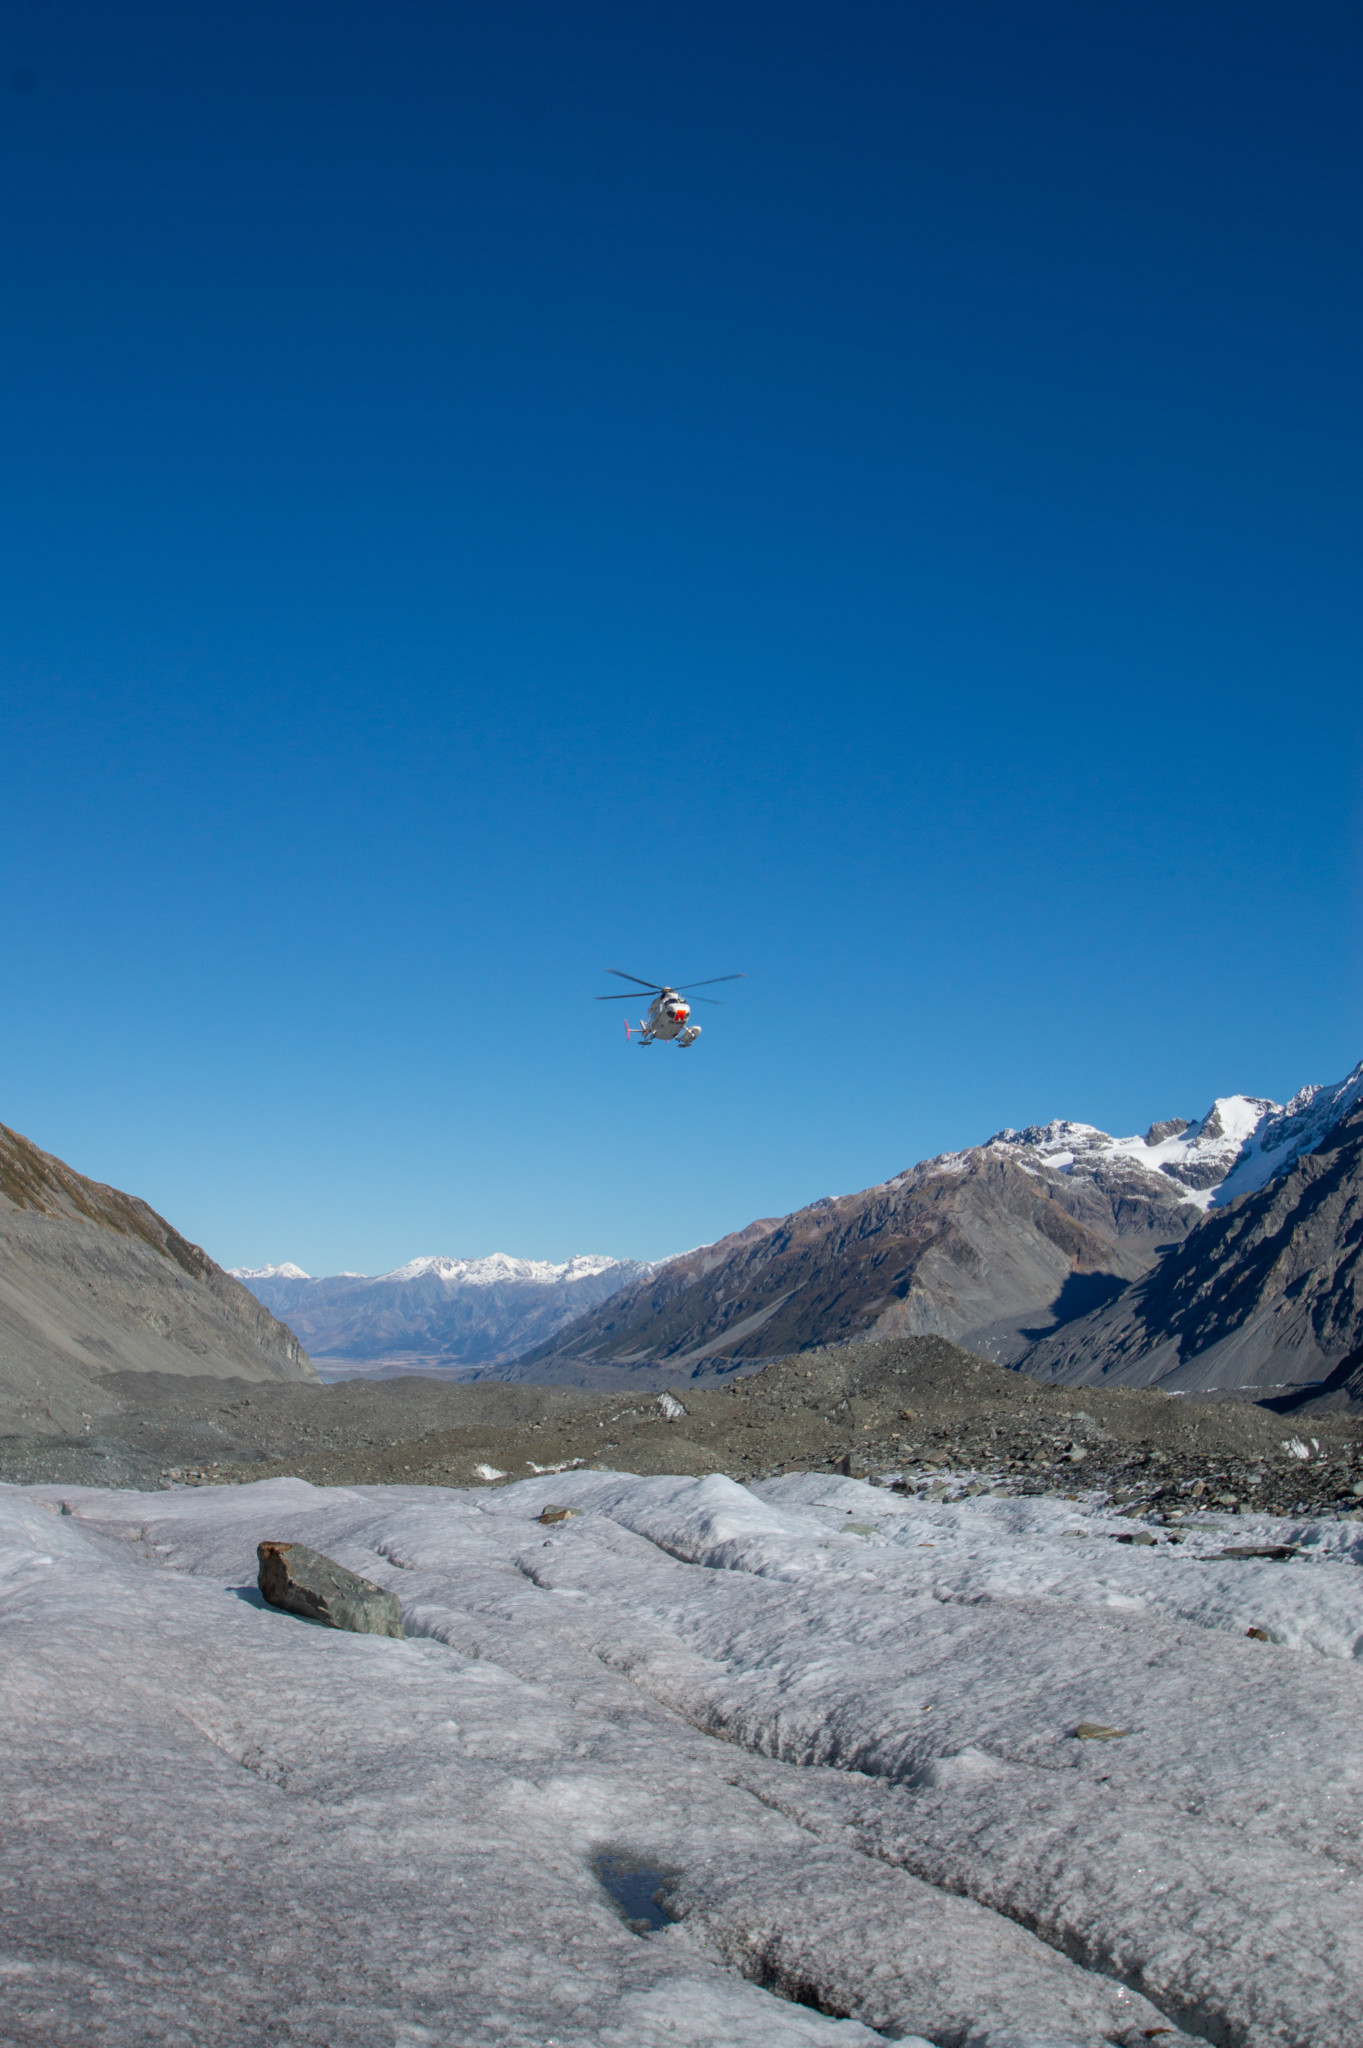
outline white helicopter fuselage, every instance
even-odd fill
[[[644,979],[614,968],[605,971],[615,978],[636,984],[626,996],[618,992],[596,997],[597,1002],[640,1001],[646,992],[651,999],[647,1014],[636,1027],[626,1018],[625,1025],[627,1040],[637,1033],[640,1044],[674,1042],[682,1048],[690,1047],[701,1037],[701,1027],[690,1022],[691,1007],[684,990]],[[685,986],[690,988],[711,986],[745,978],[741,973],[708,978]],[[715,1002],[714,998],[703,996],[698,1001]]]
[[[650,1005],[647,1015],[637,1027],[641,1044],[676,1041],[681,1048],[689,1047],[701,1036],[701,1027],[689,1023],[690,1007],[683,996],[670,989],[663,989]]]

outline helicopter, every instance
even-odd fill
[[[653,996],[646,1017],[633,1027],[627,1018],[625,1025],[627,1041],[636,1030],[641,1046],[660,1041],[675,1041],[683,1050],[694,1044],[701,1034],[701,1026],[689,1023],[690,1006],[684,998],[687,990],[747,977],[741,974],[717,977],[679,989],[667,985],[648,982],[618,970],[608,969],[608,973],[637,984],[637,989],[594,998],[599,1001],[641,999],[643,991]],[[702,998],[695,999],[718,1006],[719,999]]]

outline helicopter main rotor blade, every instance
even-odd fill
[[[747,977],[743,974],[732,974],[726,976],[709,978],[699,982],[680,986],[679,992],[686,990]]]
[[[619,1000],[636,1000],[634,993],[630,991],[626,991],[616,994],[600,996],[593,999],[598,1001]],[[704,1002],[711,1006],[722,1007],[724,1005],[721,999],[695,997],[696,1002]]]
[[[651,983],[619,970],[607,969],[606,971],[614,976],[635,982],[641,987],[652,990],[661,990],[665,985],[657,983]]]

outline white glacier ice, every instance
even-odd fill
[[[1120,1546],[1131,1527],[1093,1501],[976,1497],[953,1505],[814,1474],[757,1485],[579,1470],[480,1490],[310,1487],[298,1480],[154,1493],[0,1487],[0,1671],[5,1752],[0,1943],[5,2043],[312,2044],[507,2043],[512,2048],[797,2048],[900,2040],[951,2048],[1170,2048],[1193,2038],[1228,2048],[1357,2048],[1363,1991],[1358,1810],[1363,1784],[1363,1525],[1194,1518],[1182,1545]],[[299,1539],[400,1593],[407,1640],[344,1636],[262,1607],[253,1587],[256,1542]],[[607,1851],[657,1872],[675,1925],[641,1936],[620,1918],[593,1869]],[[1231,1544],[1295,1543],[1288,1562],[1221,1558]]]

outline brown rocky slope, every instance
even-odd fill
[[[500,1375],[526,1381],[590,1379],[604,1367],[668,1368],[672,1374],[704,1378],[733,1365],[850,1339],[936,1333],[1000,1362],[1014,1362],[1046,1331],[1110,1298],[1151,1267],[1163,1248],[1182,1239],[1201,1216],[1178,1183],[1117,1159],[1064,1171],[1012,1133],[979,1148],[929,1161],[862,1193],[822,1200],[784,1219],[769,1219],[676,1260],[619,1293]]]
[[[316,1375],[294,1336],[240,1285],[140,1199],[84,1177],[13,1130],[0,1124],[0,1428],[9,1434],[77,1430],[120,1405],[107,1384],[110,1374],[132,1371],[238,1380],[316,1381]]]

